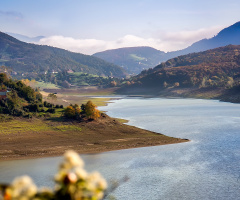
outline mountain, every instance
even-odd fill
[[[128,73],[133,74],[138,74],[144,69],[152,68],[160,63],[172,58],[182,55],[186,55],[186,54],[195,52],[199,52],[215,48],[232,44],[233,45],[240,45],[240,22],[238,22],[226,28],[221,31],[214,37],[209,39],[205,39],[201,40],[182,50],[165,53],[165,52],[154,49],[150,47],[139,47],[125,48],[110,50],[105,51],[94,54],[95,56],[123,67]]]
[[[124,77],[128,74],[120,67],[93,56],[90,56],[78,53],[75,53],[61,49],[48,46],[38,45],[22,42],[4,33],[0,32],[0,64],[11,68],[11,69],[19,74],[24,73],[24,74],[29,73],[35,74],[38,73],[43,73],[46,71],[57,71],[68,70],[70,69],[74,71],[104,76]]]
[[[162,63],[154,68],[146,70],[137,76],[133,77],[130,83],[129,81],[124,87],[119,90],[121,93],[130,94],[158,94],[165,90],[172,89],[182,89],[186,88],[195,89],[209,88],[215,90],[219,88],[223,89],[229,88],[240,85],[240,45],[230,45],[213,49],[197,53],[193,53],[171,59],[166,62]]]
[[[170,59],[171,58],[181,55],[185,55],[186,54],[195,52],[199,52],[211,49],[232,44],[233,45],[240,45],[240,22],[238,22],[226,28],[221,31],[215,36],[209,39],[204,39],[192,44],[192,45],[182,50],[171,52],[167,53],[166,57]]]
[[[126,48],[122,48],[104,51],[92,55],[102,59],[120,66],[124,68],[128,73],[133,74],[139,74],[142,70],[147,69],[151,67],[153,67],[159,64],[163,61],[163,57],[165,56],[165,53],[163,52],[150,47],[130,47]]]
[[[38,42],[42,39],[45,38],[44,36],[30,37],[23,35],[15,33],[6,32],[6,34],[7,34],[21,41],[29,43],[33,43]]]

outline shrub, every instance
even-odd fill
[[[69,105],[71,106],[66,107],[64,111],[64,116],[68,118],[75,118],[76,116],[76,112],[73,106]]]
[[[32,104],[31,104],[27,106],[27,107],[30,113],[31,112],[38,112],[39,110],[39,105],[36,103]]]
[[[50,108],[45,112],[51,113],[55,113],[56,112],[55,108]]]

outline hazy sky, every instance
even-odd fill
[[[151,46],[159,50],[168,51],[176,50],[184,48],[201,39],[211,37],[217,34],[221,29],[229,26],[240,20],[240,0],[135,0],[0,0],[0,21],[1,27],[0,31],[5,32],[19,33],[28,36],[45,36],[46,38],[41,40],[40,43],[59,47],[80,53],[90,54],[108,49],[130,46]]]

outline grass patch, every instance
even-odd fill
[[[89,100],[90,100],[97,106],[106,106],[109,102],[111,99],[112,98],[89,98],[84,100],[81,102],[85,103]]]
[[[131,56],[129,57],[135,61],[141,61],[146,60],[146,58],[137,56],[136,54],[132,54],[128,55]]]
[[[55,123],[51,121],[51,122],[40,119],[35,119],[37,118],[31,120],[15,119],[7,122],[1,122],[0,125],[0,134],[16,134],[21,133],[21,134],[29,132],[34,133],[53,132],[57,133],[58,132],[74,132],[72,131],[78,132],[82,130],[81,128],[76,125],[72,124],[67,124],[67,125],[60,123],[62,124],[60,124],[56,122]]]
[[[113,118],[116,120],[121,123],[125,123],[129,122],[129,120],[118,118]]]
[[[40,120],[35,119],[30,121],[25,121],[17,119],[13,119],[15,120],[8,121],[3,123],[2,121],[0,124],[0,128],[1,126],[0,133],[1,134],[8,134],[12,133],[15,134],[17,133],[32,132],[48,131],[52,130],[52,127]]]
[[[37,81],[36,82],[33,87],[38,88],[39,86],[40,90],[47,89],[58,89],[60,88],[56,85],[52,83],[49,83],[41,81],[42,82]]]

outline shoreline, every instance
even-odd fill
[[[38,131],[20,131],[7,134],[1,134],[0,149],[0,161],[40,158],[62,156],[65,151],[71,149],[81,154],[92,154],[134,148],[147,147],[187,142],[191,140],[171,137],[157,133],[121,123],[118,120],[108,117],[106,117],[97,121],[76,123],[68,122],[60,122],[61,125],[72,127],[70,131],[57,130],[58,124],[48,122],[51,127],[55,126],[54,130]],[[30,124],[35,123],[41,126],[44,122],[40,119],[33,119],[28,121]],[[25,124],[26,128],[29,125]]]
[[[172,145],[180,143],[189,142],[191,141],[187,139],[181,139],[184,141],[172,143],[167,144],[149,145],[145,146],[131,147],[115,149],[100,149],[92,150],[91,152],[87,151],[80,151],[73,149],[66,149],[66,151],[69,150],[73,150],[77,152],[78,154],[85,155],[91,155],[105,153],[109,152],[118,151],[124,150],[141,148],[158,146],[167,145]],[[61,153],[60,152],[58,153],[41,154],[35,154],[33,155],[29,154],[26,156],[21,156],[17,155],[10,157],[2,158],[2,156],[0,160],[1,162],[8,161],[23,160],[36,159],[47,158],[62,157],[65,151]]]

